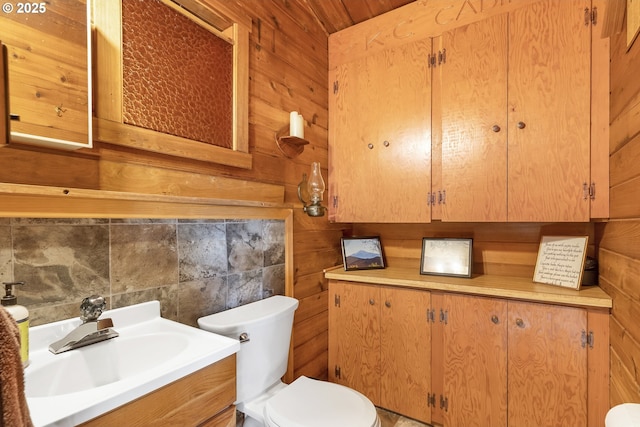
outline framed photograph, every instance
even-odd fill
[[[346,271],[352,270],[375,269],[381,269],[385,268],[384,260],[380,238],[376,235],[371,237],[362,237],[342,238],[341,241],[344,267]]]
[[[579,290],[581,284],[586,254],[588,240],[588,236],[542,236],[540,244],[535,268],[533,281],[539,283],[554,285]]]
[[[454,276],[471,278],[473,261],[472,254],[472,245],[473,239],[469,238],[423,238],[421,262],[420,267],[420,274],[429,275]]]

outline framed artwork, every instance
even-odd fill
[[[342,237],[341,242],[344,267],[346,271],[352,270],[375,269],[381,269],[385,268],[384,258],[380,239],[377,235],[370,237]]]
[[[471,278],[473,261],[472,254],[472,247],[473,239],[469,238],[423,238],[420,268],[420,274],[463,277]]]
[[[588,236],[542,236],[537,257],[533,280],[535,282],[565,287],[577,290],[580,288],[586,255]]]

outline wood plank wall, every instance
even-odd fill
[[[640,316],[640,103],[640,41],[636,40],[627,52],[626,31],[611,35],[610,157],[610,222],[596,226],[596,234],[601,236],[599,253],[600,265],[600,285],[613,299],[613,307],[610,322],[611,369],[610,374],[610,406],[625,402],[640,402],[640,324],[638,320]]]
[[[137,151],[97,142],[93,150],[79,153],[40,149],[4,148],[0,150],[0,182],[126,191],[133,179],[147,180],[153,176],[153,183],[145,183],[156,193],[174,194],[177,187],[184,196],[202,196],[202,192],[212,185],[211,176],[236,178],[245,180],[285,186],[285,202],[295,204],[294,225],[294,296],[300,299],[300,307],[295,315],[294,336],[294,375],[327,378],[327,286],[322,274],[322,269],[341,263],[340,238],[344,225],[330,225],[326,217],[312,219],[303,214],[297,198],[297,185],[304,172],[309,172],[311,161],[320,161],[326,179],[328,103],[327,74],[328,67],[327,34],[310,14],[303,0],[206,0],[213,5],[219,4],[251,19],[249,73],[250,81],[249,112],[250,151],[253,156],[253,169],[246,170]],[[276,146],[274,138],[276,131],[288,124],[291,110],[299,111],[307,122],[304,134],[310,143],[299,157],[292,160],[285,157]],[[132,176],[119,173],[125,165],[135,166],[136,174]]]

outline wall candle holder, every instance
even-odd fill
[[[300,155],[303,151],[305,145],[310,144],[304,137],[304,120],[302,116],[295,111],[290,113],[290,124],[283,127],[275,133],[275,138],[276,144],[282,153],[289,158],[294,158]]]

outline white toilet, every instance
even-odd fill
[[[237,409],[245,415],[244,427],[264,426],[271,427],[379,427],[380,423],[375,407],[367,397],[356,391],[341,385],[312,379],[302,376],[288,385],[280,380],[286,372],[294,313],[299,304],[296,299],[283,296],[273,296],[259,301],[197,319],[201,329],[241,340],[241,348],[237,355]]]

